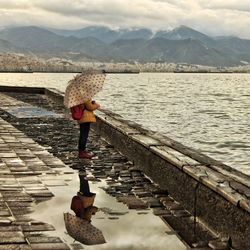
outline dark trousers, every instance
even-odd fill
[[[90,128],[90,123],[88,122],[84,123],[80,123],[80,133],[79,140],[78,149],[81,150],[85,150],[86,148],[87,141]]]
[[[88,180],[86,180],[84,176],[80,175],[79,174],[80,184],[80,190],[78,190],[86,196],[91,196],[92,194],[90,191]]]

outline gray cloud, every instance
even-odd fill
[[[250,38],[250,4],[249,0],[208,0],[112,0],[53,0],[49,1],[39,0],[10,0],[6,1],[0,0],[0,21],[1,25],[34,25],[47,26],[61,28],[79,28],[89,25],[104,25],[113,28],[144,27],[150,28],[155,30],[162,29],[169,29],[183,24],[199,30],[202,32],[214,35],[235,35]]]
[[[20,1],[10,0],[6,1],[4,0],[0,0],[0,10],[10,10],[25,9],[30,8],[32,6],[32,2],[28,0],[18,0]]]
[[[204,0],[200,0],[200,3],[203,7],[211,9],[228,10],[241,11],[246,12],[250,12],[250,2],[246,0],[245,1],[231,0],[224,1],[212,0],[208,1]]]

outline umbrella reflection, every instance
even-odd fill
[[[69,213],[64,213],[64,217],[65,225],[67,231],[70,236],[76,240],[86,245],[91,245],[102,244],[106,242],[102,233],[103,232],[91,224],[91,218],[99,209],[94,205],[94,201],[97,194],[90,192],[89,184],[87,179],[85,177],[85,173],[80,171],[79,172],[80,186],[79,190],[76,195],[72,197],[70,209],[74,211],[74,215]]]

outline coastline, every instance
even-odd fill
[[[41,72],[52,73],[78,73],[90,68],[100,70],[105,70],[111,74],[122,73],[136,73],[143,72],[158,73],[156,72],[165,73],[250,73],[250,64],[246,64],[230,66],[214,65],[199,65],[186,63],[156,62],[138,62],[132,61],[122,62],[114,62],[106,61],[108,62],[96,61],[74,61],[61,58],[54,58],[46,59],[12,53],[2,54],[0,52],[0,72],[11,73],[27,73],[36,72],[43,73]]]

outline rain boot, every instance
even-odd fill
[[[92,155],[86,151],[84,150],[80,150],[79,153],[79,158],[90,159],[92,158]]]

